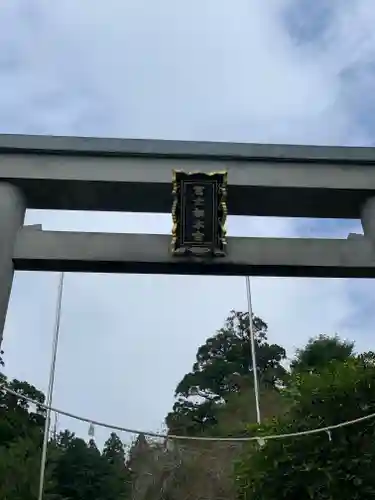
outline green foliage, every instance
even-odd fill
[[[325,335],[321,335],[316,338],[310,339],[306,346],[302,349],[297,350],[295,358],[291,364],[291,368],[292,372],[301,372],[318,371],[325,368],[327,364],[333,361],[345,361],[353,356],[354,343],[341,340],[338,336],[330,337]]]
[[[92,439],[88,444],[67,430],[50,440],[49,444],[45,479],[44,500],[124,500],[130,497],[130,472],[126,465],[125,450],[118,436],[112,433],[101,454]],[[45,417],[45,411],[40,407],[33,408],[30,404],[0,388],[0,500],[30,500],[38,497],[41,454]],[[9,380],[0,372],[0,384],[39,403],[44,403],[44,395],[30,384],[16,380]],[[3,367],[1,358],[0,363]]]
[[[249,363],[249,344],[241,313],[233,313],[223,329],[198,350],[196,362],[191,373],[187,374],[178,386],[176,392],[178,399],[167,420],[170,430],[181,433],[211,435],[271,435],[296,432],[333,425],[375,412],[375,354],[370,352],[355,356],[353,343],[342,340],[338,337],[321,335],[309,341],[303,349],[298,350],[287,375],[281,367],[283,349],[276,346],[268,346],[261,320],[257,324],[257,345],[263,426],[247,425],[254,420],[248,409],[254,407],[252,396],[252,367]],[[239,451],[235,463],[234,479],[239,500],[309,499],[320,500],[352,500],[375,497],[375,476],[372,471],[375,455],[375,421],[370,419],[354,425],[307,436],[267,441],[260,449],[258,442],[253,442]],[[228,485],[228,475],[222,470],[231,470],[233,460],[220,455],[220,460],[229,462],[221,464],[221,475],[217,477],[216,498],[222,485]],[[209,478],[208,459],[199,463],[199,470]],[[266,346],[262,352],[262,341]]]
[[[166,418],[166,422],[171,432],[176,433],[186,433],[194,435],[214,429],[218,423],[218,413],[234,394],[241,392],[245,388],[251,387],[253,383],[253,369],[251,355],[249,333],[249,317],[248,313],[232,311],[224,326],[214,336],[209,338],[198,350],[193,370],[185,376],[177,386],[176,391],[177,400],[172,411]],[[281,364],[285,356],[285,351],[281,346],[274,344],[269,344],[267,340],[267,323],[254,315],[253,322],[255,337],[258,374],[261,386],[273,388],[284,378],[285,370]]]
[[[7,446],[0,445],[0,498],[5,500],[17,500],[36,499],[38,494],[41,455],[40,448],[35,440],[30,437],[26,438],[19,437],[15,439]],[[60,496],[54,493],[55,485],[52,478],[52,468],[46,467],[44,498],[46,500],[62,500]]]
[[[16,397],[0,389],[0,444],[5,445],[10,443],[15,439],[21,437],[27,438],[32,434],[35,439],[42,439],[45,417],[45,411],[39,407],[34,410],[31,409],[29,403]],[[3,376],[1,382],[16,393],[26,396],[41,403],[44,403],[44,395],[33,386],[27,383],[16,380],[9,381]]]
[[[126,483],[128,476],[125,461],[124,453],[116,455],[117,450],[111,450],[111,459],[103,453],[102,455],[92,440],[88,444],[68,431],[63,431],[53,444],[55,448],[55,468],[54,475],[57,485],[57,492],[64,498],[72,500],[90,500],[94,498],[98,500],[119,500],[125,498],[128,488]],[[119,441],[115,434],[110,437]]]
[[[108,477],[109,483],[108,487],[113,496],[113,500],[120,500],[128,498],[130,491],[131,476],[128,467],[126,466],[125,451],[123,443],[117,435],[112,432],[109,438],[106,442],[103,450],[102,457],[106,462],[106,466],[108,470]]]
[[[41,451],[45,418],[45,411],[40,407],[32,408],[29,403],[10,394],[0,387],[0,498],[8,500],[24,500],[38,497]],[[33,386],[27,383],[16,380],[8,380],[4,374],[0,373],[0,384],[19,394],[30,398],[40,403],[44,403],[44,395]],[[51,476],[52,468],[47,466],[45,478],[45,500],[60,500],[59,495],[55,494],[53,490],[55,485]],[[3,361],[0,357],[0,365],[4,366]]]
[[[117,465],[121,467],[125,464],[125,451],[124,446],[122,442],[116,433],[112,432],[108,439],[105,443],[103,451],[103,457],[105,457],[109,463],[113,465]]]
[[[177,434],[198,435],[203,433],[208,429],[213,429],[218,423],[218,414],[219,404],[214,401],[204,401],[202,402],[192,401],[188,399],[181,398],[173,405],[173,411],[168,414],[166,418],[166,422],[171,433]]]
[[[331,435],[324,433],[301,437],[268,441],[264,447],[259,449],[254,445],[250,446],[237,465],[236,474],[239,496],[240,500],[265,500],[298,498],[320,500],[329,500],[338,498],[342,500],[372,498],[375,494],[375,478],[372,465],[375,457],[375,421],[369,420],[364,422],[332,431]],[[329,361],[325,368],[320,367],[320,373],[314,372],[295,375],[290,382],[294,401],[287,415],[261,428],[262,435],[301,431],[313,428],[333,425],[375,412],[375,367],[372,359],[365,356],[357,357],[353,356],[345,361]]]
[[[147,442],[144,436],[139,436],[128,456],[119,437],[112,432],[101,451],[92,439],[86,442],[67,429],[49,441],[44,500],[147,500],[204,498],[233,500],[235,486],[238,500],[309,500],[351,500],[375,498],[375,475],[372,470],[375,459],[375,420],[369,419],[361,423],[303,437],[269,440],[261,448],[256,441],[246,446],[219,446],[215,443],[193,443],[171,451]],[[288,372],[283,367],[285,352],[283,347],[267,342],[267,323],[254,316],[258,372],[263,425],[255,425],[255,406],[253,386],[253,372],[248,331],[249,321],[248,314],[232,311],[224,326],[199,348],[193,368],[179,383],[176,390],[177,402],[166,420],[171,433],[214,436],[271,435],[296,432],[332,425],[375,413],[375,353],[354,354],[354,345],[335,337],[321,336],[310,340],[303,349],[298,350]],[[37,497],[45,412],[40,406],[35,407],[0,388],[0,500],[29,500]],[[0,384],[43,404],[45,395],[25,381],[9,380],[0,371]],[[3,363],[0,351],[0,368]]]

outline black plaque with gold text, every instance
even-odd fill
[[[188,173],[181,171],[173,171],[173,195],[172,216],[173,220],[172,241],[172,251],[174,255],[224,256],[226,247],[226,234],[225,225],[227,214],[227,172],[201,173]]]

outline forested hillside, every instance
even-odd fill
[[[151,440],[141,434],[129,451],[125,449],[118,435],[111,433],[102,451],[98,449],[93,439],[84,441],[67,430],[51,437],[48,450],[45,500],[198,500],[215,500],[334,499],[349,500],[375,498],[375,476],[371,470],[375,459],[375,420],[370,418],[358,423],[315,434],[271,440],[256,440],[249,443],[214,441],[220,437],[239,437],[268,436],[305,431],[326,426],[332,426],[375,413],[375,356],[372,352],[357,354],[354,345],[335,336],[318,336],[297,352],[289,366],[283,346],[269,343],[267,323],[257,317],[253,318],[256,337],[257,368],[260,387],[262,425],[257,426],[253,386],[253,370],[248,332],[249,320],[247,313],[232,311],[223,326],[198,349],[191,371],[184,376],[176,388],[176,403],[166,419],[169,434],[200,438],[215,438],[211,441],[165,439]],[[37,497],[41,449],[45,412],[0,389],[0,500],[29,500]],[[40,403],[44,403],[44,395],[26,382],[7,379],[2,373],[0,380],[1,384]]]
[[[45,500],[121,500],[130,498],[130,472],[126,465],[124,446],[116,434],[112,433],[106,442],[103,450],[99,451],[93,440],[86,442],[66,430],[51,438],[49,443],[45,487]],[[0,500],[32,500],[38,498],[40,464],[45,416],[45,412],[39,407],[34,407],[0,389]],[[43,404],[45,398],[43,394],[30,384],[16,380],[9,380],[0,373],[0,383],[18,393]]]

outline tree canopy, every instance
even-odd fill
[[[192,500],[198,498],[236,500],[312,499],[317,500],[350,500],[375,498],[375,476],[372,471],[375,455],[375,419],[367,418],[359,423],[308,435],[266,440],[262,445],[257,441],[241,444],[168,441],[164,443],[148,441],[142,433],[131,449],[127,451],[116,432],[111,434],[100,450],[93,439],[83,440],[68,429],[51,436],[49,441],[44,500]],[[258,316],[253,317],[262,420],[262,425],[256,425],[252,361],[249,334],[249,317],[247,313],[232,311],[223,326],[199,348],[191,371],[184,376],[176,388],[176,403],[166,419],[169,433],[191,436],[266,436],[302,432],[339,424],[375,413],[375,352],[355,353],[354,344],[337,336],[318,335],[297,351],[287,368],[285,348],[268,341],[268,325]],[[0,500],[29,500],[37,497],[41,448],[45,418],[44,394],[26,381],[11,380],[0,372]],[[4,386],[37,402],[32,405],[4,390]]]
[[[112,432],[101,453],[92,439],[88,442],[75,436],[72,432],[66,430],[50,438],[48,449],[48,458],[46,467],[44,500],[124,500],[130,497],[130,476],[124,447],[118,436]],[[25,500],[36,499],[38,494],[42,442],[44,433],[45,411],[38,406],[34,409],[30,404],[0,388],[0,498],[6,500]],[[0,373],[0,384],[17,393],[40,403],[44,402],[44,394],[28,383],[15,380],[8,380],[4,374]]]
[[[284,368],[285,351],[281,346],[269,345],[267,338],[267,325],[259,318],[254,317],[259,376],[261,388],[262,425],[258,426],[243,409],[253,403],[252,367],[249,355],[248,315],[233,310],[224,327],[199,348],[193,370],[185,376],[177,387],[174,411],[168,415],[167,422],[171,431],[190,434],[215,435],[214,429],[220,429],[217,435],[224,436],[236,435],[261,436],[299,432],[338,424],[375,413],[375,354],[371,352],[357,354],[354,350],[354,343],[341,339],[336,335],[320,335],[309,340],[303,348],[297,350],[288,370]],[[375,494],[375,477],[372,471],[372,464],[375,459],[375,419],[368,419],[360,423],[306,436],[265,441],[263,447],[256,441],[237,449],[235,456],[216,452],[216,459],[226,463],[212,499],[219,496],[220,486],[228,485],[228,476],[232,477],[236,493],[227,487],[226,497],[240,500],[309,499],[320,500],[372,498]],[[209,476],[207,457],[204,462],[196,458],[196,475],[203,471]]]
[[[250,345],[249,328],[249,316],[247,312],[241,312],[231,311],[223,327],[213,336],[208,338],[204,344],[197,351],[196,360],[190,373],[186,374],[178,385],[175,394],[177,399],[172,412],[168,414],[166,421],[171,432],[187,433],[192,435],[213,430],[218,423],[218,411],[244,388],[253,385],[253,370]],[[284,348],[276,344],[269,344],[267,337],[267,324],[261,319],[254,315],[253,323],[256,351],[258,376],[261,386],[276,389],[278,383],[283,379],[285,372],[282,362],[286,356]]]
[[[326,335],[320,335],[314,339],[310,339],[305,347],[297,350],[295,357],[290,364],[292,373],[301,372],[307,372],[311,371],[318,372],[322,369],[324,370],[328,364],[334,361],[345,361],[353,355],[354,347],[354,343],[342,340],[336,335],[331,337]]]
[[[305,436],[268,441],[261,449],[256,445],[249,446],[236,467],[236,475],[240,500],[262,500],[300,498],[310,498],[316,500],[372,498],[375,494],[375,478],[372,465],[375,458],[375,419],[369,419],[357,424],[338,428],[331,431]],[[289,399],[289,409],[286,414],[264,424],[256,431],[264,435],[299,432],[321,427],[332,426],[375,413],[375,366],[373,354],[354,355],[352,344],[341,341],[336,337],[319,337],[308,343],[305,349],[299,351],[292,365],[294,372],[285,391],[285,397]]]

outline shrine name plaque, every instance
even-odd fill
[[[225,256],[227,243],[225,226],[227,215],[227,172],[201,173],[191,173],[175,170],[173,174],[173,188],[172,193],[173,197],[172,212],[173,225],[172,234],[172,253],[177,256],[191,255],[213,257]]]

